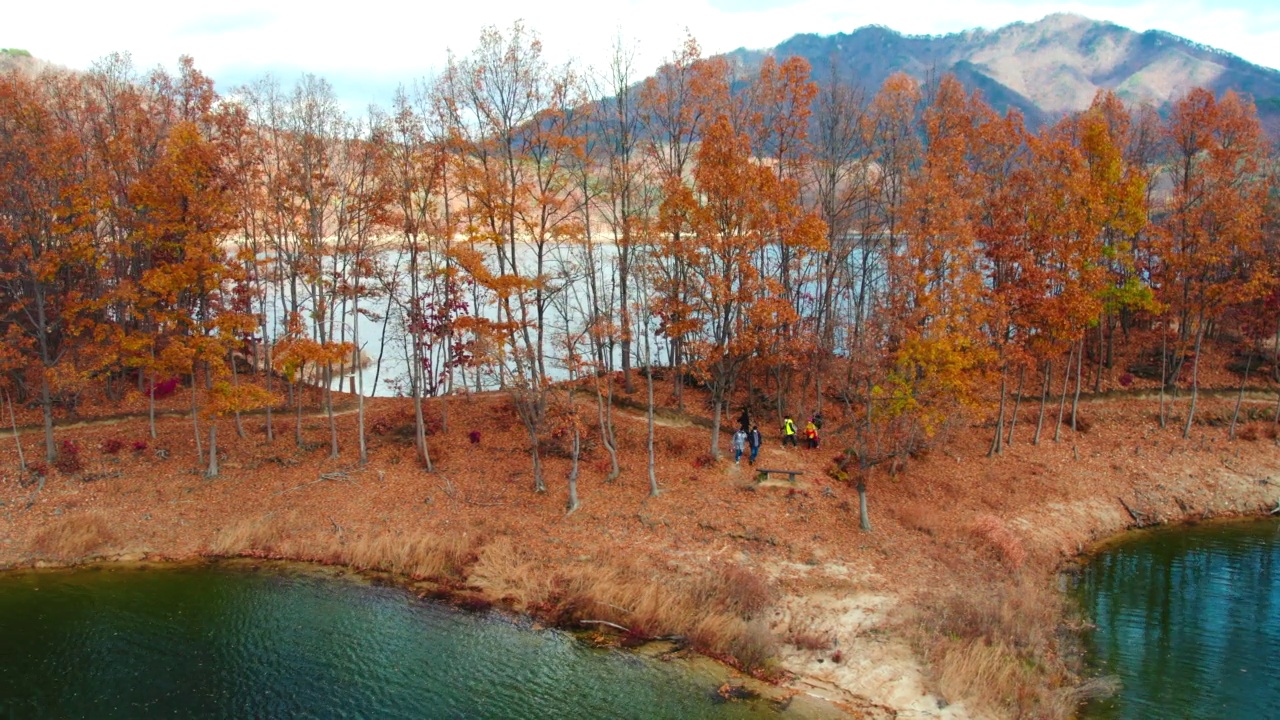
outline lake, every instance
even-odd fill
[[[1157,529],[1134,534],[1108,547],[1086,564],[1076,589],[1086,615],[1097,627],[1086,635],[1087,664],[1092,674],[1118,676],[1124,686],[1115,697],[1086,706],[1083,717],[1115,719],[1164,718],[1280,718],[1280,521],[1270,520]]]
[[[531,629],[526,622],[496,613],[469,613],[420,599],[407,590],[318,573],[234,562],[154,568],[115,566],[74,570],[13,572],[0,575],[0,717],[41,718],[337,718],[759,718],[780,716],[768,702],[720,702],[713,674],[684,662],[666,662],[629,652],[593,648],[563,632]]]

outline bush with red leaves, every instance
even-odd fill
[[[61,446],[60,451],[54,465],[61,473],[68,474],[72,474],[80,472],[83,468],[83,464],[81,459],[79,446],[73,441],[69,440],[63,440]]]
[[[101,449],[104,454],[111,455],[116,455],[123,449],[125,444],[124,441],[117,438],[113,438],[102,441]]]
[[[151,396],[155,399],[161,399],[172,395],[177,389],[180,383],[180,377],[174,377],[154,384],[151,389]]]

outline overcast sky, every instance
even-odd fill
[[[395,86],[432,75],[445,61],[449,50],[465,56],[486,24],[505,29],[520,18],[542,37],[546,57],[556,63],[573,58],[581,66],[604,67],[613,38],[619,34],[636,49],[641,74],[647,74],[679,45],[687,29],[709,54],[735,49],[771,47],[797,33],[835,34],[878,23],[908,34],[942,34],[976,27],[995,28],[1014,21],[1034,21],[1052,12],[1073,12],[1138,30],[1162,29],[1233,53],[1255,63],[1280,69],[1280,3],[1275,0],[1087,0],[1062,3],[1008,0],[897,1],[855,0],[562,0],[555,2],[503,0],[363,0],[331,4],[322,0],[231,0],[174,2],[18,0],[3,11],[0,47],[21,48],[56,64],[83,69],[110,52],[130,52],[137,67],[174,66],[178,55],[187,54],[225,90],[269,71],[288,81],[303,70],[327,77],[347,105],[356,109],[369,102],[387,103]]]

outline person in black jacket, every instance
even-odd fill
[[[749,432],[751,426],[748,408],[744,407],[738,419],[738,421],[740,428],[743,432]]]
[[[757,425],[752,425],[750,430],[747,435],[747,443],[750,450],[749,464],[754,465],[757,455],[762,444],[762,437]]]

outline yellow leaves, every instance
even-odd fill
[[[204,409],[207,416],[217,416],[240,412],[250,412],[276,403],[280,400],[275,394],[269,392],[259,385],[251,383],[237,385],[223,380],[214,383],[209,395],[209,400]]]

